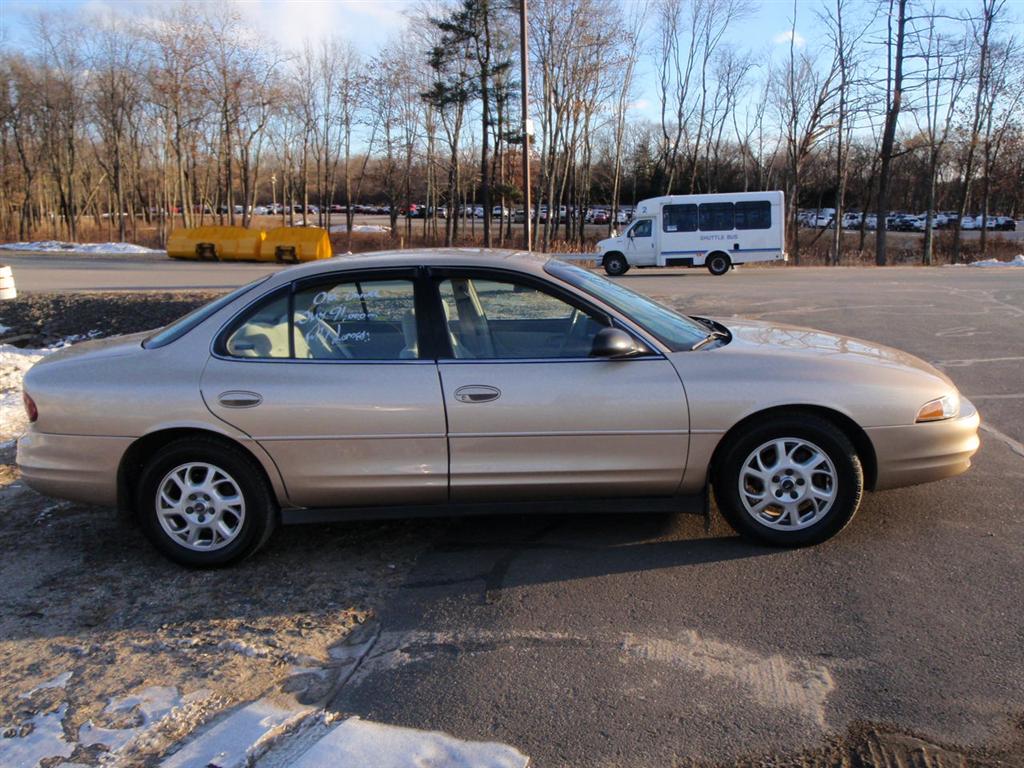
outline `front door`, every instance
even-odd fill
[[[448,463],[444,412],[434,359],[421,359],[413,270],[396,272],[364,274],[344,273],[293,286],[255,305],[227,329],[202,376],[201,390],[208,407],[216,416],[249,434],[266,449],[282,473],[290,500],[298,506],[374,505],[409,503],[437,503],[447,501]]]
[[[625,254],[629,263],[638,266],[650,266],[655,264],[657,255],[655,231],[652,218],[637,219],[630,227],[626,234],[626,249]]]
[[[632,359],[612,360],[589,357],[594,337],[611,319],[541,282],[519,274],[453,270],[435,271],[439,316],[443,315],[449,351],[438,361],[448,421],[452,501],[465,501],[624,496],[667,496],[676,492],[687,460],[688,418],[684,390],[672,365],[656,351]]]

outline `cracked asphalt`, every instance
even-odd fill
[[[934,484],[867,495],[857,518],[839,537],[818,547],[794,551],[768,549],[742,542],[717,517],[632,514],[515,516],[381,524],[381,532],[425,544],[418,558],[351,641],[362,653],[358,666],[328,704],[328,709],[378,722],[445,731],[461,739],[506,742],[542,766],[795,765],[892,766],[1024,766],[1024,519],[1024,269],[923,268],[747,268],[717,279],[702,271],[631,271],[622,282],[688,312],[720,318],[740,315],[840,332],[905,349],[941,366],[981,411],[985,430],[974,468],[961,477]],[[177,272],[163,284],[162,262],[131,273],[131,283],[209,288],[249,279],[252,265],[199,265],[206,273]],[[345,559],[345,543],[308,553],[319,577],[331,566],[318,557]],[[59,281],[89,281],[83,272],[45,272],[48,290],[76,289]],[[286,538],[294,544],[304,531],[291,530]],[[116,269],[99,278],[109,288]],[[273,543],[264,558],[281,557]]]

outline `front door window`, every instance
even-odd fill
[[[528,359],[583,358],[590,355],[595,336],[608,322],[603,318],[595,318],[585,311],[555,296],[530,285],[510,281],[463,277],[455,277],[441,280],[439,289],[452,355],[456,359]]]

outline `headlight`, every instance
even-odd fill
[[[919,409],[916,419],[917,423],[942,420],[956,417],[959,413],[960,407],[960,399],[958,394],[954,393],[928,402]]]

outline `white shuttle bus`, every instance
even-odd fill
[[[609,276],[622,275],[632,267],[706,266],[713,275],[723,275],[734,266],[741,263],[788,260],[784,248],[784,196],[782,191],[666,196],[641,201],[637,206],[631,223],[625,233],[597,242],[598,258]]]

